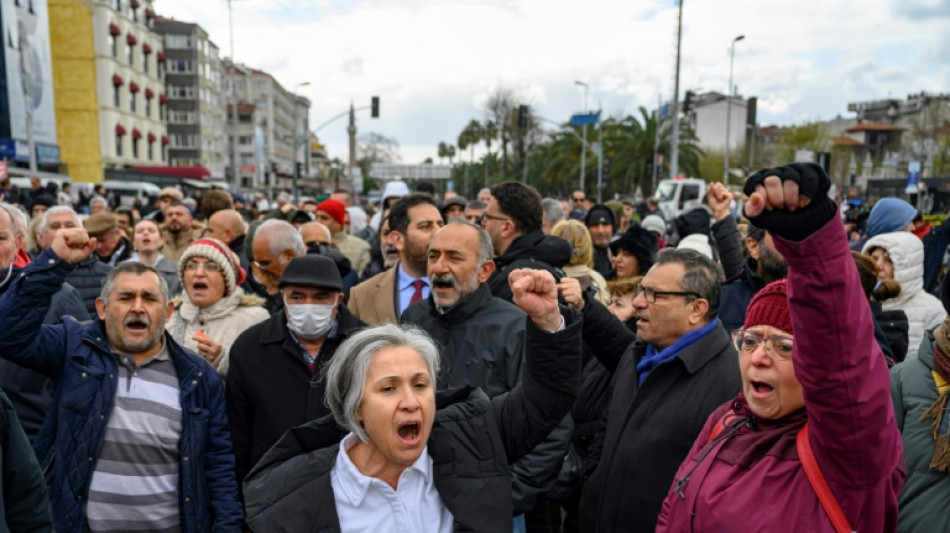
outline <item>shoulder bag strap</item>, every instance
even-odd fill
[[[798,433],[796,439],[797,450],[805,473],[821,504],[838,533],[850,533],[854,532],[825,479],[816,460],[808,438],[808,421]]]

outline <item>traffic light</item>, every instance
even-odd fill
[[[692,108],[695,95],[692,91],[686,91],[684,99],[683,108],[683,113],[688,115]]]
[[[304,175],[303,163],[301,162],[296,162],[295,164],[295,168],[296,176],[301,177]]]
[[[378,96],[372,96],[371,99],[371,118],[379,118],[379,112],[380,100]]]
[[[518,110],[518,127],[521,129],[526,129],[528,125],[528,105],[519,105]]]

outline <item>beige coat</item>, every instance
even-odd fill
[[[358,276],[362,276],[363,271],[370,261],[370,245],[365,241],[357,237],[351,236],[342,231],[333,237],[332,240],[341,254],[345,256],[350,262],[353,269],[357,271]]]
[[[191,243],[200,238],[205,228],[204,224],[197,221],[192,221],[190,231],[183,231],[176,236],[171,233],[164,225],[162,225],[161,234],[165,244],[161,250],[162,255],[173,262],[178,263],[185,250]]]
[[[178,343],[195,352],[198,344],[193,337],[198,331],[202,331],[213,340],[222,345],[222,351],[211,365],[224,377],[228,368],[229,349],[238,336],[250,327],[269,318],[269,314],[263,306],[264,300],[256,296],[247,294],[238,286],[231,295],[223,298],[215,304],[201,310],[190,302],[187,292],[183,290],[180,296],[174,299],[175,309],[166,324],[166,329]]]
[[[348,308],[353,315],[366,324],[372,326],[388,323],[398,323],[395,290],[398,267],[394,266],[351,288],[348,304]]]
[[[589,277],[591,286],[593,286],[595,290],[597,300],[605,305],[609,305],[610,301],[610,294],[607,288],[607,283],[605,279],[600,273],[585,265],[571,265],[562,267],[566,275],[570,277],[577,278]]]

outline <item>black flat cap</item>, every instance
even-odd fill
[[[338,291],[343,291],[343,283],[336,263],[330,258],[319,255],[306,255],[292,259],[285,269],[279,281],[279,287],[282,288],[287,285],[297,285],[311,287],[332,289]]]

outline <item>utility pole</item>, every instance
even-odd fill
[[[352,186],[354,180],[353,173],[356,167],[356,136],[357,130],[355,122],[355,110],[351,101],[351,104],[349,114],[349,124],[347,130],[349,137],[349,154],[347,172],[347,178],[352,188],[357,189]],[[362,187],[359,187],[359,191],[356,190],[350,191],[355,194],[362,192]]]
[[[233,26],[233,19],[232,0],[228,0],[229,24],[229,31],[231,62],[230,81],[230,90],[232,129],[232,186],[240,188],[238,146],[238,106],[236,84],[236,70],[237,66],[235,56]]]
[[[673,120],[673,126],[670,152],[671,178],[675,178],[678,174],[678,152],[679,130],[679,96],[680,68],[680,60],[682,29],[683,0],[679,0],[676,50],[674,93],[672,101],[672,105],[671,116]]]
[[[723,184],[727,184],[728,180],[730,161],[730,147],[731,141],[730,137],[731,119],[731,111],[733,96],[733,70],[735,43],[745,38],[744,35],[738,35],[732,41],[730,47],[730,59],[729,82],[728,92],[726,100],[727,106],[726,137],[724,157]]]
[[[585,123],[583,131],[583,142],[581,148],[581,159],[579,187],[580,191],[585,191],[585,174],[587,143],[587,126]],[[574,84],[584,87],[584,113],[588,114],[588,99],[589,87],[587,83],[577,80]]]

